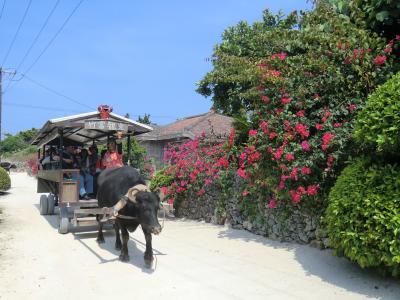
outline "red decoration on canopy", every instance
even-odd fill
[[[103,119],[109,119],[109,117],[110,113],[114,110],[113,109],[111,106],[105,105],[99,105],[98,110],[100,114],[100,118]]]

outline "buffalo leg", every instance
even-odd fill
[[[145,236],[146,244],[146,250],[144,254],[144,260],[146,265],[151,266],[152,263],[154,258],[153,256],[152,241],[152,236],[150,232],[142,228],[143,232]]]
[[[120,233],[118,221],[117,220],[114,224],[115,236],[116,234],[115,249],[117,250],[121,250],[122,246],[120,235]]]
[[[129,260],[128,249],[128,245],[129,235],[128,231],[125,225],[121,224],[120,228],[122,237],[122,244],[121,255],[120,253],[119,259],[124,262],[130,261]]]
[[[98,225],[98,233],[96,241],[100,244],[101,243],[105,243],[105,242],[102,229],[103,229],[103,224],[100,220],[102,219],[102,215],[96,215],[96,219],[98,223],[99,227]]]

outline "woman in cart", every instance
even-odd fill
[[[112,139],[109,141],[107,146],[108,150],[104,156],[103,160],[103,164],[106,169],[111,168],[121,167],[124,166],[122,158],[123,154],[122,147],[122,133],[118,133],[117,135],[117,139]]]

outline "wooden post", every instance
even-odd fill
[[[130,166],[131,166],[131,136],[129,135],[127,136],[128,150],[128,160],[127,165]]]
[[[59,152],[60,160],[59,169],[62,169],[63,159],[63,128],[59,128]]]

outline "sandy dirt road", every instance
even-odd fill
[[[306,246],[278,243],[247,232],[191,221],[167,221],[162,235],[152,238],[156,260],[152,269],[146,269],[143,262],[144,238],[140,229],[132,235],[129,243],[130,263],[123,263],[118,260],[118,251],[114,250],[114,237],[112,231],[105,236],[106,244],[98,245],[95,240],[96,232],[57,234],[57,216],[40,216],[37,207],[39,196],[35,192],[35,180],[24,174],[12,174],[12,188],[9,194],[0,196],[0,206],[3,211],[0,227],[0,299],[175,299],[368,299],[400,299],[400,281],[381,278],[350,263],[343,259],[332,256],[330,251],[320,251]]]

